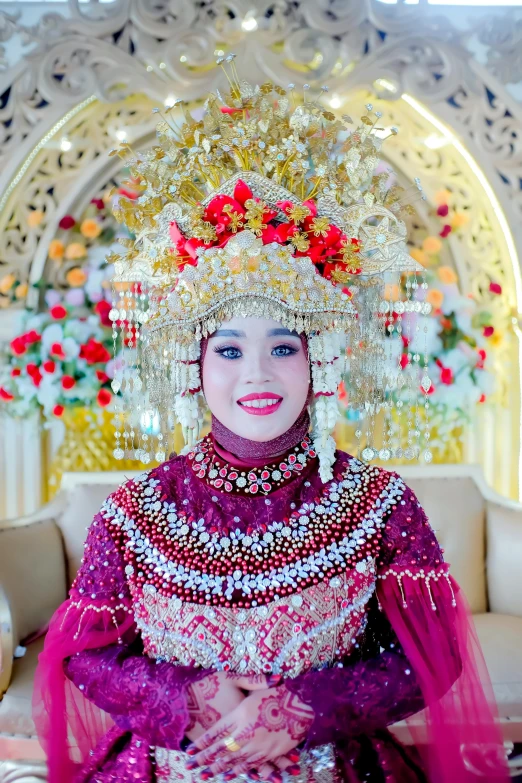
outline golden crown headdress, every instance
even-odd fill
[[[308,336],[315,402],[313,408],[314,443],[320,457],[323,480],[330,478],[334,447],[331,433],[337,417],[336,390],[345,367],[344,335],[351,334],[352,362],[357,402],[373,414],[384,399],[390,380],[382,366],[382,315],[388,306],[382,297],[385,276],[423,270],[408,253],[406,228],[400,213],[410,207],[400,187],[388,187],[389,171],[376,172],[383,138],[377,127],[381,115],[370,106],[354,130],[350,116],[338,118],[316,99],[299,101],[292,84],[286,90],[269,82],[255,87],[238,78],[233,55],[228,56],[230,92],[209,94],[201,117],[191,115],[182,100],[160,115],[157,146],[132,158],[129,166],[137,198],[119,197],[114,214],[135,234],[123,255],[114,258],[117,281],[139,282],[133,296],[121,288],[111,314],[115,326],[133,322],[129,347],[137,349],[114,381],[135,421],[117,435],[116,457],[132,452],[144,461],[163,458],[175,419],[180,420],[189,447],[198,436],[204,409],[198,365],[200,340],[236,314],[269,316]],[[137,423],[136,416],[154,423],[156,446],[151,448],[151,433]],[[125,144],[115,153],[125,157],[133,151]]]

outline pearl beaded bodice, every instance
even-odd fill
[[[148,655],[182,664],[250,673],[282,673],[291,677],[309,669],[331,665],[350,651],[365,626],[366,604],[374,591],[376,576],[375,562],[385,521],[404,493],[404,485],[399,477],[347,457],[334,479],[321,488],[321,494],[293,506],[288,516],[240,526],[238,516],[224,524],[208,524],[208,519],[194,514],[186,497],[170,497],[162,480],[161,467],[124,483],[105,503],[102,512],[124,555],[126,576],[133,599],[135,618]],[[193,476],[176,485],[189,488],[188,481],[199,481]],[[219,497],[211,497],[219,510]]]
[[[286,598],[281,598],[264,605],[248,608],[203,606],[163,596],[150,584],[134,594],[137,624],[147,653],[153,657],[189,665],[250,674],[280,673],[293,677],[312,668],[321,668],[348,653],[365,627],[366,604],[375,588],[375,577],[368,566],[364,572],[355,571],[327,580]]]

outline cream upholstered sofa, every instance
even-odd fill
[[[52,503],[28,517],[0,523],[0,669],[0,783],[45,781],[45,766],[31,717],[32,682],[38,654],[43,644],[43,632],[53,612],[66,596],[67,588],[79,565],[87,526],[106,496],[124,477],[120,474],[66,474],[60,493]],[[486,487],[479,469],[467,466],[406,467],[400,471],[419,497],[445,550],[445,555],[471,606],[498,702],[505,738],[510,743],[522,743],[522,505],[502,498]],[[394,730],[407,739],[405,727],[398,724]]]

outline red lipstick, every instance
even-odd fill
[[[278,410],[283,400],[282,396],[269,392],[263,392],[261,393],[252,393],[244,396],[237,401],[244,411],[252,415],[268,415]],[[259,401],[266,401],[266,403],[262,405],[251,404]]]

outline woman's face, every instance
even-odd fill
[[[284,434],[297,419],[303,408],[308,397],[310,378],[308,358],[298,335],[288,330],[275,320],[252,317],[237,317],[223,324],[209,339],[202,369],[202,380],[205,397],[210,410],[219,421],[237,435],[258,442],[264,442]]]

